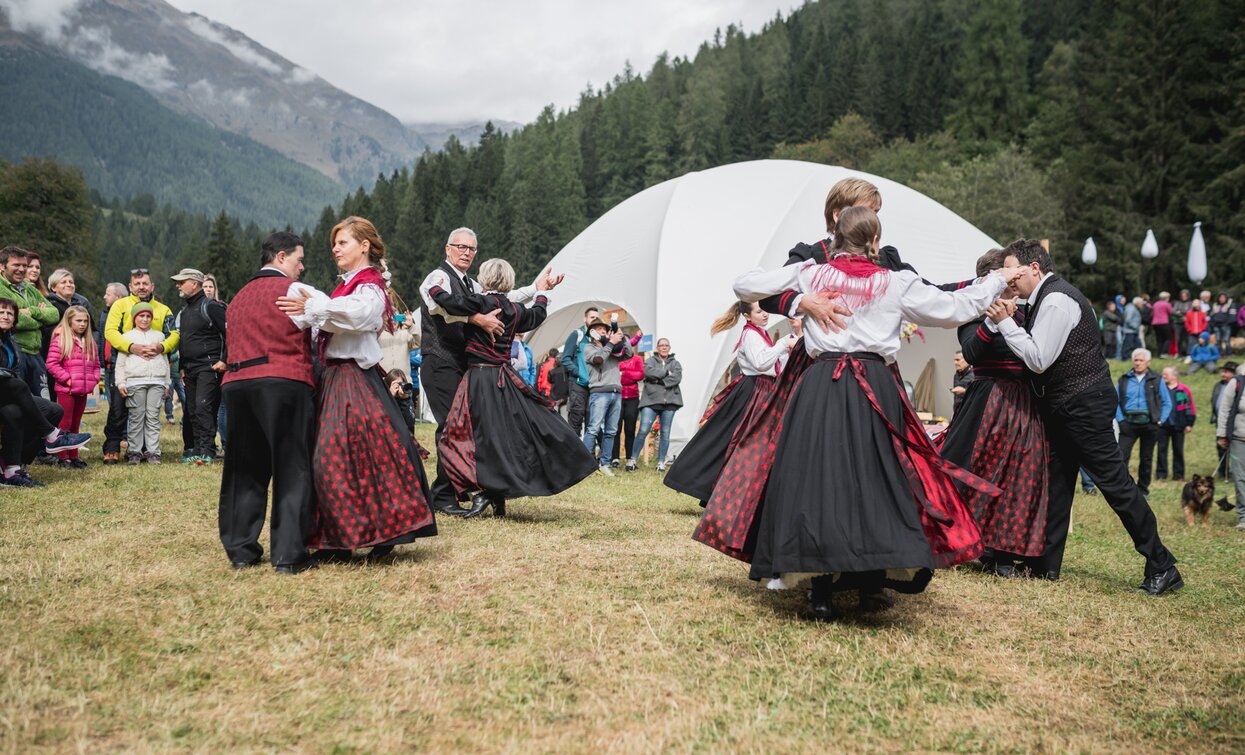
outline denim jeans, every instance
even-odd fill
[[[1229,325],[1227,326],[1219,326],[1213,329],[1214,334],[1216,335],[1220,352],[1224,355],[1231,355],[1232,351],[1230,343],[1233,326]]]
[[[640,427],[636,437],[631,456],[632,459],[638,459],[640,453],[656,419],[660,416],[660,424],[657,460],[660,463],[665,461],[669,445],[670,428],[675,410],[671,409],[663,410],[659,413],[650,407],[643,407],[640,414]]]
[[[609,465],[618,429],[622,401],[620,393],[593,393],[588,396],[588,418],[583,437],[584,445],[591,454],[600,436],[600,452],[597,462],[602,465]]]

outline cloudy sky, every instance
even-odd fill
[[[407,122],[458,121],[492,118],[530,122],[546,104],[570,108],[588,83],[598,88],[622,70],[626,60],[639,72],[646,72],[660,52],[689,56],[718,29],[734,23],[753,33],[780,12],[786,15],[799,0],[600,0],[596,2],[564,0],[349,0],[169,0],[176,7],[227,24],[288,59],[316,73],[334,85],[383,108]]]

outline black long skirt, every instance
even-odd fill
[[[597,462],[565,420],[541,397],[525,384],[509,365],[472,365],[461,380],[438,451],[443,464],[458,493],[463,494],[481,490],[493,496],[508,498],[554,495],[573,486],[597,470]]]
[[[904,572],[918,590],[923,588],[936,561],[923,528],[918,501],[901,464],[886,422],[873,408],[857,379],[837,362],[819,359],[807,370],[787,405],[761,514],[751,573],[752,580],[794,575],[840,574],[885,571],[899,579]],[[903,399],[895,375],[880,358],[860,359],[864,374],[886,419],[902,432],[904,425]]]
[[[676,463],[666,475],[663,481],[666,486],[698,499],[703,507],[710,496],[726,459],[727,453],[739,426],[758,398],[764,398],[773,387],[774,378],[770,376],[743,375],[722,391],[711,405],[711,414],[680,454]]]

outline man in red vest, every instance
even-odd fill
[[[265,519],[268,485],[274,483],[270,536],[271,562],[278,573],[296,574],[314,566],[306,545],[313,526],[312,452],[315,419],[314,382],[309,325],[301,316],[286,315],[276,305],[277,297],[301,295],[304,248],[300,236],[278,231],[263,241],[261,248],[261,270],[240,290],[229,306],[226,333],[227,370],[222,381],[222,397],[230,422],[230,440],[226,449],[219,504],[220,538],[235,570],[260,564],[264,552],[258,541]]]

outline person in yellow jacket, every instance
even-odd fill
[[[109,311],[104,330],[105,338],[114,351],[153,359],[162,354],[170,354],[177,349],[179,341],[179,331],[171,329],[174,315],[169,307],[155,299],[153,283],[148,269],[132,269],[129,287],[130,295],[114,302]],[[127,434],[128,416],[125,400],[114,385],[109,394],[109,410],[105,428],[105,441],[103,449],[103,460],[105,464],[117,464],[120,459],[120,444]],[[160,344],[133,344],[123,334],[134,328],[131,310],[138,302],[145,302],[151,305],[153,312],[152,328],[165,331],[167,335]]]

